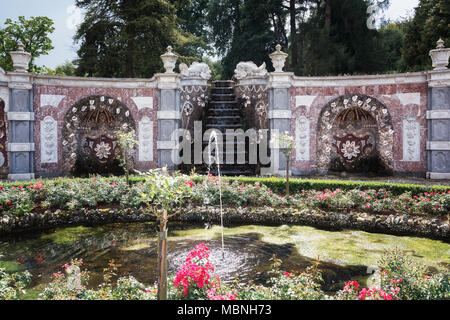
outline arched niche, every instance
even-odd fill
[[[62,142],[63,172],[66,174],[81,175],[94,174],[122,174],[123,170],[120,166],[116,157],[119,151],[117,140],[116,132],[120,130],[136,130],[135,126],[135,122],[128,107],[120,101],[114,98],[106,96],[90,96],[79,101],[72,106],[67,112],[65,116],[62,132]]]
[[[318,169],[323,172],[330,171],[338,171],[361,172],[373,171],[379,173],[390,173],[393,169],[393,154],[394,132],[392,124],[392,120],[387,107],[374,98],[360,94],[342,96],[330,102],[321,110],[318,124],[317,151]]]

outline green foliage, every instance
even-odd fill
[[[188,32],[179,28],[177,12],[187,1],[157,0],[129,0],[125,1],[101,0],[77,0],[76,5],[86,11],[84,20],[77,31],[74,41],[79,42],[77,75],[82,75],[105,77],[151,78],[155,73],[163,71],[163,67],[160,57],[166,50],[167,46],[171,45],[180,56],[180,60],[185,61],[189,60],[191,55],[195,55],[195,58],[201,58],[201,48],[205,47],[202,38],[194,36]]]
[[[7,71],[12,70],[12,61],[9,52],[17,49],[17,45],[20,40],[23,43],[25,51],[31,54],[32,58],[30,62],[30,72],[39,72],[42,70],[34,64],[35,59],[46,54],[53,49],[52,42],[48,35],[54,31],[53,22],[50,18],[44,17],[31,17],[27,19],[23,16],[19,16],[17,21],[6,19],[3,30],[0,27],[0,67]]]
[[[124,170],[126,177],[127,184],[129,184],[129,174],[133,167],[133,153],[135,149],[135,146],[139,144],[136,138],[135,130],[125,131],[119,130],[116,134],[118,141],[118,145],[120,149],[120,153],[117,157],[120,162],[120,165]]]
[[[394,249],[385,253],[378,263],[381,270],[381,286],[387,292],[398,292],[396,295],[398,299],[405,300],[447,300],[450,296],[450,279],[448,271],[442,269],[432,275],[431,276],[426,266],[420,264],[412,260],[402,251],[398,249]]]
[[[357,209],[369,212],[386,212],[441,215],[446,215],[450,210],[450,187],[440,186],[425,187],[420,185],[394,184],[376,182],[325,180],[306,180],[294,179],[289,181],[292,196],[287,198],[279,195],[284,194],[286,183],[285,178],[223,177],[219,186],[219,179],[212,177],[161,174],[160,170],[154,170],[140,176],[130,176],[130,186],[120,178],[107,178],[95,177],[88,179],[75,179],[61,178],[52,180],[6,183],[0,187],[0,214],[21,216],[30,213],[37,207],[44,209],[78,210],[84,208],[95,208],[99,206],[119,205],[123,208],[138,208],[147,207],[174,212],[190,201],[207,205],[216,205],[220,203],[219,191],[222,190],[222,197],[224,205],[239,206],[259,206],[264,205],[305,207],[334,210],[344,210]]]
[[[410,184],[393,183],[369,181],[353,181],[331,180],[299,179],[290,179],[290,189],[293,194],[302,192],[304,190],[315,190],[319,191],[340,189],[343,190],[351,190],[356,188],[361,190],[374,189],[379,189],[383,188],[391,192],[395,195],[399,195],[406,192],[411,192],[412,196],[415,196],[425,192],[434,192],[449,191],[450,187],[446,186],[429,186]],[[276,193],[283,194],[285,187],[285,179],[276,177],[225,177],[224,179],[231,182],[237,181],[246,185],[259,183],[261,186],[264,185]],[[204,177],[199,176],[192,178],[194,182],[201,183],[204,179]]]
[[[323,281],[322,275],[318,267],[321,262],[317,262],[314,266],[308,267],[304,272],[297,274],[289,273],[278,269],[283,262],[275,256],[270,260],[274,261],[271,273],[271,277],[268,281],[268,286],[251,284],[245,285],[235,281],[233,289],[238,292],[237,297],[241,300],[325,300],[329,297],[321,290],[320,286]]]
[[[407,25],[403,45],[403,57],[407,71],[416,71],[429,70],[432,68],[429,53],[430,50],[436,48],[436,43],[441,37],[444,41],[446,47],[450,47],[450,2],[447,0],[420,0],[418,7],[415,10],[415,15],[412,21]]]
[[[1,267],[0,269],[0,300],[18,300],[19,296],[25,293],[25,289],[31,281],[32,275],[27,271],[20,273],[16,273],[10,274],[6,273]]]

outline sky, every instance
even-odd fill
[[[80,12],[75,10],[74,4],[76,0],[0,0],[0,28],[8,17],[15,20],[19,16],[24,16],[28,18],[32,16],[46,16],[52,19],[54,22],[55,31],[50,36],[53,43],[54,49],[50,51],[48,55],[40,57],[35,61],[39,65],[44,65],[52,69],[66,61],[71,61],[77,57],[76,52],[77,48],[73,41],[73,37],[76,31],[75,24],[81,20]],[[413,14],[413,10],[418,4],[419,0],[391,0],[391,5],[388,11],[383,13],[384,17],[394,20]]]

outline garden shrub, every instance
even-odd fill
[[[31,274],[27,271],[20,273],[16,273],[10,274],[6,273],[4,269],[0,268],[0,300],[18,300],[20,295],[25,293],[25,289],[30,283],[32,278]]]
[[[441,191],[428,191],[421,193],[404,186],[400,189],[383,187],[371,189],[355,187],[355,182],[333,182],[336,186],[340,185],[342,188],[328,189],[324,187],[330,187],[329,182],[296,180],[297,192],[287,198],[283,196],[285,187],[284,180],[276,178],[225,178],[219,179],[211,175],[205,177],[178,175],[170,176],[161,174],[157,171],[151,171],[147,174],[142,175],[129,186],[120,178],[63,179],[34,182],[26,185],[5,185],[0,187],[0,215],[25,215],[37,209],[58,209],[71,211],[86,208],[97,208],[103,206],[119,206],[123,208],[178,208],[190,202],[213,206],[220,205],[220,190],[222,194],[222,203],[227,206],[261,206],[305,208],[346,212],[353,210],[371,213],[410,214],[420,214],[444,216],[450,212],[450,189]]]

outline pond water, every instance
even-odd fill
[[[347,230],[336,232],[320,230],[315,228],[298,226],[284,226],[274,227],[249,225],[224,228],[225,251],[222,257],[221,232],[220,225],[207,229],[202,226],[169,223],[168,259],[169,263],[169,274],[174,274],[182,266],[187,255],[197,244],[206,243],[211,250],[211,261],[215,267],[215,271],[225,282],[234,280],[237,275],[242,282],[251,280],[257,283],[264,283],[271,264],[269,260],[274,254],[283,261],[282,269],[291,272],[302,272],[319,258],[321,262],[320,266],[325,280],[324,291],[331,292],[342,289],[343,283],[349,280],[357,280],[367,286],[374,278],[369,274],[376,268],[378,260],[386,249],[397,247],[418,261],[430,267],[431,272],[439,265],[450,270],[450,244],[439,241],[421,238],[395,236]],[[32,288],[26,298],[35,298],[44,285],[51,281],[52,273],[61,270],[62,265],[74,258],[82,258],[84,262],[83,269],[90,271],[90,287],[94,288],[102,282],[104,269],[113,258],[119,266],[119,276],[132,275],[144,284],[151,284],[157,280],[157,248],[156,227],[154,223],[134,223],[130,224],[115,224],[98,227],[78,227],[64,228],[33,234],[0,239],[0,266],[10,272],[29,270],[33,276]]]

